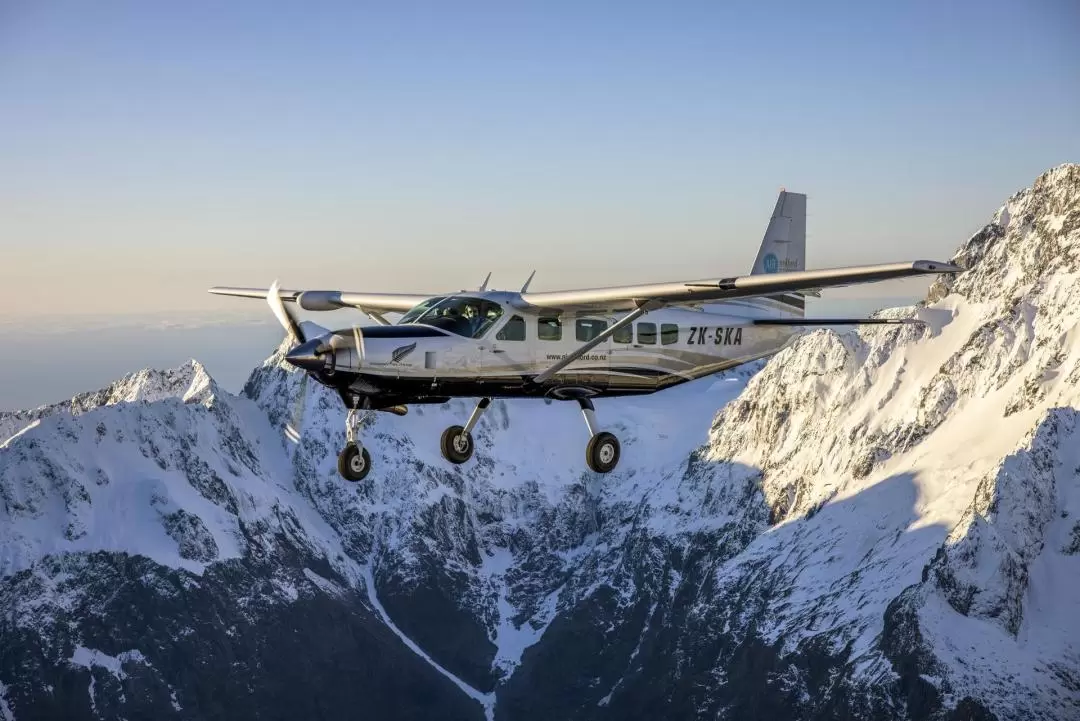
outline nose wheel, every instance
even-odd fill
[[[347,443],[338,456],[338,472],[346,480],[352,482],[362,481],[369,473],[371,466],[370,454],[358,438],[358,431],[362,421],[362,415],[355,409],[349,409],[346,421],[346,429]]]
[[[364,479],[370,470],[371,460],[367,449],[354,443],[348,443],[338,456],[338,469],[341,476],[351,482],[358,482]]]

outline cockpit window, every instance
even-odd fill
[[[411,309],[407,312],[399,319],[398,324],[405,324],[414,322],[425,312],[434,306],[446,299],[446,297],[441,296],[427,299]]]
[[[471,338],[480,338],[501,317],[503,310],[499,304],[485,299],[456,296],[444,298],[439,302],[432,305],[409,322],[428,325],[443,329],[455,334]]]

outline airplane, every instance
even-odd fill
[[[283,290],[276,281],[268,288],[213,287],[210,293],[266,300],[289,337],[285,360],[339,395],[346,409],[346,443],[338,458],[338,471],[345,480],[358,483],[367,476],[373,463],[358,434],[364,417],[378,411],[405,415],[412,404],[441,404],[459,396],[479,399],[464,425],[452,425],[443,432],[440,443],[443,458],[457,465],[470,460],[475,447],[472,432],[493,398],[540,398],[578,402],[589,434],[585,461],[592,471],[605,474],[616,468],[622,452],[617,436],[598,427],[593,400],[600,398],[651,393],[775,354],[790,343],[804,327],[919,322],[913,319],[851,318],[809,318],[804,315],[806,298],[822,289],[923,275],[961,272],[956,265],[926,260],[806,271],[806,195],[781,190],[749,275],[650,284],[536,292],[529,289],[535,270],[518,292],[487,289],[490,273],[478,290],[430,294],[374,293],[327,290]],[[332,330],[298,319],[286,302],[311,312],[355,308],[371,318],[375,324]],[[402,313],[393,324],[384,315]]]

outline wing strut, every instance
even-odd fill
[[[592,339],[564,358],[558,361],[540,373],[532,379],[535,383],[542,383],[549,379],[555,374],[584,355],[593,348],[606,340],[619,330],[657,306],[654,304],[643,304],[632,311]]]
[[[925,321],[913,318],[819,318],[806,317],[802,318],[783,318],[755,319],[751,321],[751,325],[762,326],[815,326],[850,325],[900,325],[904,324],[925,325]]]
[[[361,307],[357,309],[374,320],[378,325],[385,326],[392,324],[379,312]]]

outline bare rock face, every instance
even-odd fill
[[[219,551],[213,536],[199,517],[182,509],[179,509],[162,517],[162,523],[168,535],[177,543],[179,556],[183,559],[209,563],[217,558]]]
[[[376,464],[365,484],[345,484],[335,471],[345,416],[336,397],[282,365],[280,350],[254,371],[240,398],[224,392],[194,363],[172,371],[144,371],[66,404],[0,417],[0,718],[253,718],[522,719],[788,718],[975,719],[1080,719],[1080,168],[1065,164],[1012,197],[953,257],[967,272],[939,279],[923,303],[883,313],[923,319],[927,325],[810,332],[770,361],[645,397],[600,403],[600,419],[624,441],[618,471],[601,477],[584,470],[582,422],[572,405],[496,401],[480,423],[474,460],[453,468],[439,457],[438,434],[471,410],[464,400],[371,419],[362,432]]]

